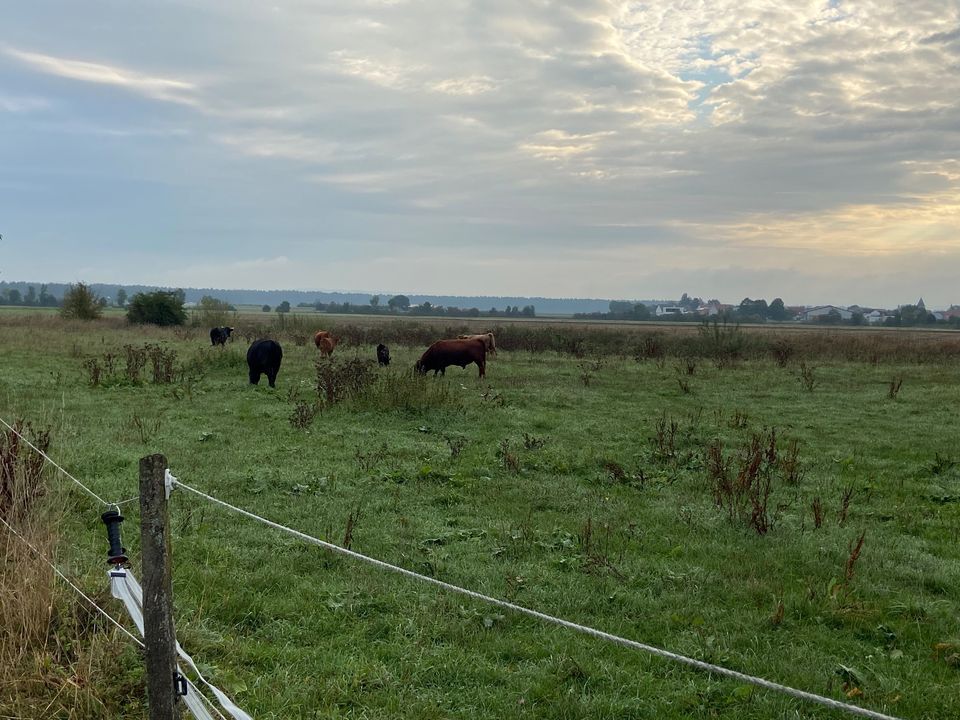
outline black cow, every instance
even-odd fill
[[[485,377],[486,346],[484,341],[480,339],[450,339],[434,342],[423,354],[415,365],[415,371],[422,375],[433,369],[435,377],[438,372],[445,375],[445,368],[451,365],[456,365],[464,368],[473,362],[478,366],[480,379]]]
[[[249,369],[249,379],[251,384],[259,384],[261,374],[266,374],[271,388],[275,387],[275,381],[280,368],[283,353],[280,344],[272,340],[260,339],[253,342],[247,352],[247,361]]]
[[[234,328],[230,327],[215,327],[210,330],[210,337],[212,346],[221,345],[225,345],[228,339],[230,338]]]
[[[389,366],[390,362],[390,355],[388,347],[381,343],[377,345],[376,352],[377,358],[379,366]]]

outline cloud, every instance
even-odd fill
[[[60,77],[84,82],[116,86],[152,99],[189,105],[197,105],[195,84],[181,80],[152,76],[115,66],[78,60],[67,59],[54,56],[6,47],[4,53],[36,71]]]
[[[69,164],[79,145],[65,127],[128,128],[131,149],[142,125],[142,143],[124,156],[113,146],[95,156],[114,159],[115,189],[130,177],[150,176],[177,183],[168,213],[187,247],[213,242],[210,227],[230,226],[231,239],[250,257],[264,232],[292,264],[263,266],[275,285],[293,281],[305,242],[335,253],[361,247],[370,257],[355,260],[361,280],[364,259],[385,255],[374,240],[404,245],[390,269],[431,287],[471,264],[516,248],[497,281],[514,283],[503,291],[569,294],[574,287],[604,294],[604,283],[634,297],[628,286],[700,280],[719,291],[734,279],[770,286],[745,270],[753,261],[787,284],[792,277],[839,279],[830,264],[878,259],[877,279],[918,252],[950,255],[960,196],[960,63],[957,10],[935,0],[906,3],[746,0],[646,3],[594,0],[559,5],[511,0],[329,3],[292,0],[272,6],[202,0],[159,10],[114,7],[82,36],[64,30],[85,20],[82,8],[61,4],[62,23],[44,34],[51,55],[9,46],[0,52],[22,84],[0,98],[0,111],[12,112],[24,147],[56,145],[46,162]],[[124,90],[108,108],[96,100],[65,103],[45,89],[48,105],[29,106],[31,71],[76,80],[78,86],[105,85]],[[145,97],[182,106],[175,133],[125,97]],[[45,14],[25,3],[13,15],[12,37],[28,37],[48,24]],[[148,43],[125,31],[149,21],[157,35]],[[97,218],[99,234],[127,232]],[[24,113],[41,110],[45,124],[26,122]],[[539,261],[547,274],[534,281]],[[730,267],[720,281],[714,267]]]

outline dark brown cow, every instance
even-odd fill
[[[436,373],[445,374],[446,366],[455,365],[463,368],[472,363],[476,363],[479,369],[479,378],[485,378],[486,346],[483,340],[477,339],[451,339],[437,341],[427,349],[415,365],[415,371],[422,375],[432,370]]]

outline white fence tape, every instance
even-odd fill
[[[113,569],[108,571],[112,595],[123,602],[140,633],[144,635],[144,624],[142,608],[143,602],[143,590],[129,569]],[[252,717],[231,701],[229,697],[205,679],[191,656],[185,652],[181,645],[177,641],[176,650],[180,658],[189,665],[203,684],[208,687],[228,714],[236,720],[252,720]],[[178,667],[188,686],[188,693],[184,696],[184,701],[198,720],[214,719],[198,698],[206,699]],[[224,716],[217,711],[218,716]]]

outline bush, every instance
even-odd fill
[[[137,293],[128,304],[127,318],[130,323],[139,324],[153,324],[162,326],[183,325],[187,318],[183,306],[183,296],[182,292],[155,291],[150,293]]]
[[[197,309],[193,314],[193,325],[203,327],[216,327],[225,326],[230,324],[231,317],[236,315],[234,306],[222,300],[209,296],[204,295],[200,301]]]
[[[61,317],[68,319],[92,320],[100,317],[102,312],[102,305],[98,297],[89,286],[81,282],[69,287],[65,293],[60,312]]]

